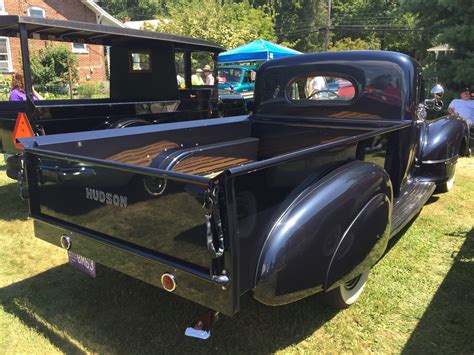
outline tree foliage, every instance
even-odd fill
[[[350,38],[354,40],[358,38],[367,42],[371,43],[375,41],[380,43],[380,49],[398,51],[412,55],[416,55],[418,33],[416,30],[416,16],[401,5],[403,0],[379,0],[375,1],[359,0],[341,0],[333,2],[333,9],[332,23],[336,27],[332,38],[334,42],[338,41],[345,38]]]
[[[267,6],[273,15],[275,20],[274,24],[277,40],[277,42],[303,52],[315,52],[323,49],[324,41],[324,35],[321,29],[326,26],[327,16],[326,0],[254,0],[250,2],[254,6]]]
[[[147,29],[164,32],[189,36],[198,38],[202,38],[213,41],[228,49],[236,47],[257,39],[262,39],[275,41],[275,34],[272,15],[263,7],[254,8],[247,2],[237,2],[214,0],[191,0],[189,1],[183,1],[171,2],[166,5],[166,17],[162,18],[161,24],[155,27],[148,25]]]
[[[77,66],[78,62],[76,57],[69,48],[59,45],[49,45],[32,55],[31,60],[32,80],[35,85],[40,86],[44,86],[61,83],[69,83],[69,67],[71,70],[71,74],[73,81],[77,82],[78,78]]]
[[[425,63],[429,64],[427,69],[442,82],[452,89],[456,89],[462,86],[474,84],[474,26],[473,22],[474,14],[474,2],[471,0],[454,0],[450,1],[444,0],[405,0],[405,5],[407,9],[418,15],[420,32],[421,37],[419,43],[420,48],[425,54],[423,58]],[[447,44],[455,50],[445,55],[440,54],[437,59],[429,55],[426,49],[432,46],[441,44]]]
[[[125,18],[132,20],[147,20],[154,19],[157,15],[161,14],[164,7],[165,0],[100,0],[99,5],[112,15],[121,20]]]
[[[380,42],[375,39],[370,42],[362,39],[358,38],[354,40],[350,38],[344,38],[334,42],[329,46],[328,50],[331,51],[354,50],[380,50]]]

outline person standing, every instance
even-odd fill
[[[195,74],[193,74],[191,78],[191,82],[193,86],[204,85],[206,84],[204,82],[201,75],[203,72],[203,70],[199,68],[197,68]]]
[[[9,101],[25,101],[27,100],[27,96],[25,90],[25,84],[24,77],[22,73],[16,72],[18,73],[13,74],[12,79],[12,89],[9,96]],[[33,93],[33,97],[32,97],[34,101],[41,100],[43,100],[43,97],[32,88]]]
[[[470,100],[471,98],[471,93],[469,87],[465,87],[460,90],[460,99],[455,99],[450,102],[448,109],[448,114],[457,114],[466,120],[470,127],[474,127],[474,100]]]
[[[212,71],[211,67],[209,65],[205,65],[203,69],[205,77],[205,84],[213,86],[215,81]]]

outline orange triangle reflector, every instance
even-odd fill
[[[20,112],[17,117],[17,118],[13,133],[13,141],[15,145],[18,149],[24,149],[23,144],[17,142],[17,139],[22,138],[33,137],[34,133],[28,119],[26,114],[21,112]]]

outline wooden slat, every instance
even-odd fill
[[[168,141],[161,141],[143,147],[132,149],[125,150],[119,153],[112,155],[106,159],[111,160],[117,162],[136,165],[143,166],[149,166],[152,160],[162,152],[169,149],[174,149],[179,147],[176,143]]]
[[[241,165],[247,163],[254,161],[246,158],[220,157],[211,156],[209,157],[201,157],[191,157],[180,162],[171,169],[176,172],[191,174],[196,175],[206,175],[212,174],[213,176],[217,173],[219,173],[228,168]],[[199,164],[193,164],[194,160],[199,160]]]

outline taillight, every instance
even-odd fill
[[[173,292],[176,288],[177,287],[176,280],[174,275],[168,273],[164,273],[161,277],[161,283],[164,289],[169,292]]]
[[[32,128],[27,117],[26,113],[20,112],[17,117],[17,118],[13,133],[13,141],[15,146],[19,149],[23,149],[24,148],[22,144],[18,142],[17,143],[17,139],[22,138],[33,137],[34,133]]]

